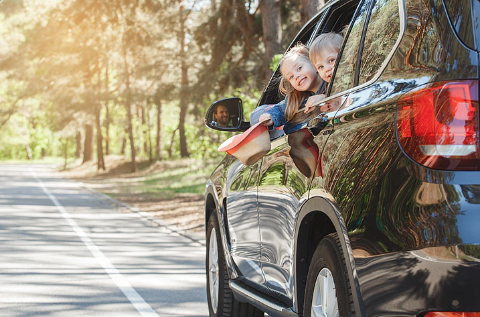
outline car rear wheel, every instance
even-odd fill
[[[310,264],[307,280],[304,309],[304,317],[347,317],[354,316],[353,300],[345,261],[339,239],[337,234],[331,234],[322,239],[317,248]]]
[[[234,297],[228,283],[229,279],[225,261],[219,228],[217,217],[214,211],[209,219],[207,227],[207,250],[206,263],[207,285],[207,292],[209,311],[210,317],[263,317],[265,313],[247,303],[238,302]]]

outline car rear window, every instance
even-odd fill
[[[400,28],[399,6],[397,0],[378,0],[372,11],[365,38],[363,47],[363,51],[360,69],[359,86],[373,78],[392,49],[399,36]]]
[[[374,0],[368,0],[364,2],[363,7],[359,10],[356,18],[352,23],[350,31],[337,68],[330,95],[333,95],[353,87],[354,85],[354,78],[359,48],[367,17],[368,12]]]
[[[467,46],[472,49],[476,49],[475,48],[474,44],[471,7],[471,0],[442,0],[452,25],[460,40]]]

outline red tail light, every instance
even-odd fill
[[[429,312],[423,317],[480,317],[480,312]]]
[[[401,146],[405,153],[418,163],[430,168],[449,170],[480,170],[479,127],[478,80],[460,80],[453,82],[439,82],[430,84],[412,92],[398,100],[397,125],[398,138]]]

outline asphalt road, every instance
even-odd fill
[[[146,220],[137,213],[127,212],[98,195],[94,195],[73,181],[57,178],[47,168],[36,165],[0,165],[0,316],[149,316],[207,316],[205,265],[205,252],[203,246],[182,236],[173,234],[167,229]]]

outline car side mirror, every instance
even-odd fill
[[[207,127],[213,129],[223,131],[245,131],[250,127],[249,122],[243,122],[243,109],[242,100],[236,96],[232,98],[228,98],[216,101],[211,105],[207,111],[205,118],[205,123]]]

